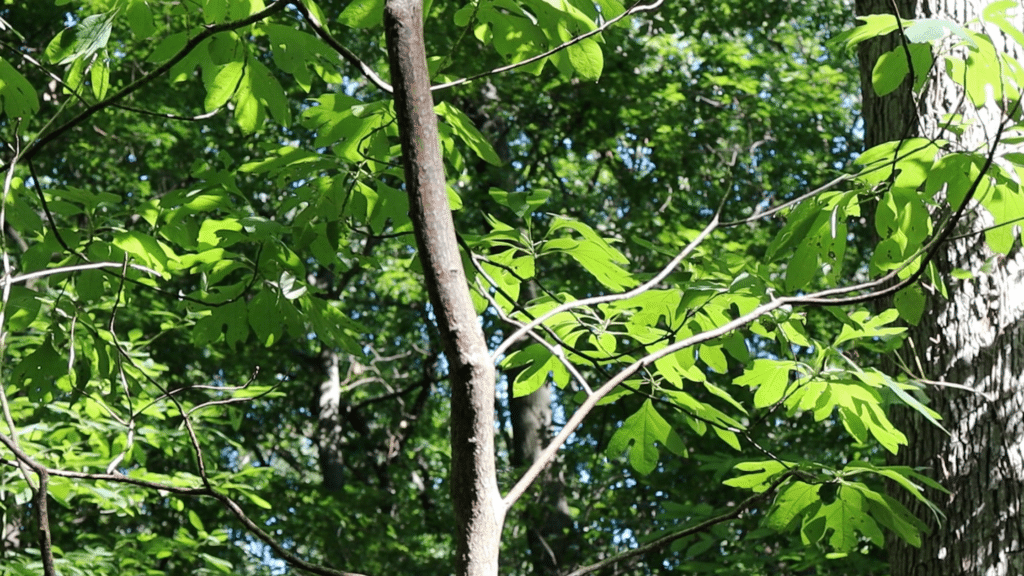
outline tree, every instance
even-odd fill
[[[1020,173],[1019,151],[1006,154],[1001,165],[997,146],[1001,136],[1020,129],[1020,75],[1014,64],[1021,57],[1024,16],[1005,12],[1011,4],[932,0],[927,2],[858,2],[859,14],[893,14],[906,19],[930,17],[933,26],[947,27],[953,33],[935,48],[955,66],[949,75],[935,75],[923,82],[906,82],[890,94],[878,97],[887,89],[870,90],[871,71],[882,53],[899,58],[902,51],[915,70],[931,65],[932,48],[926,44],[900,44],[901,36],[914,43],[945,36],[908,22],[884,48],[880,42],[861,50],[862,75],[865,79],[865,130],[868,143],[922,137],[935,141],[951,141],[935,159],[934,172],[964,179],[956,165],[965,161],[974,163],[970,177],[979,178],[965,198],[954,195],[952,182],[936,211],[964,208],[965,214],[954,233],[936,252],[936,266],[943,278],[915,298],[927,298],[927,311],[909,332],[908,341],[899,356],[899,364],[917,380],[931,385],[932,405],[947,424],[945,431],[909,414],[901,414],[895,422],[908,433],[908,449],[898,457],[898,463],[927,469],[950,493],[936,498],[945,517],[924,514],[933,533],[916,548],[895,539],[889,551],[893,574],[1017,574],[1024,568],[1019,549],[1023,542],[1020,485],[1024,475],[1020,442],[1023,432],[1018,417],[1024,396],[1023,372],[1017,362],[1024,340],[1021,328],[1024,257],[1013,231],[1024,211],[1015,193],[1000,207],[1000,179]],[[973,75],[962,58],[989,66],[989,78]],[[974,175],[995,160],[993,182]],[[943,114],[959,114],[970,123],[946,125]],[[1008,54],[1014,59],[998,60],[996,54]],[[973,158],[958,151],[975,150]],[[928,192],[941,191],[929,183]]]
[[[833,61],[792,34],[765,34],[781,21],[813,22],[814,7],[779,7],[752,23],[749,10],[719,17],[613,2],[485,2],[430,7],[426,36],[418,2],[357,1],[343,6],[294,1],[155,5],[135,1],[83,3],[52,43],[27,34],[5,45],[2,100],[8,150],[5,195],[4,369],[6,521],[40,533],[11,543],[13,569],[28,573],[68,571],[269,572],[280,562],[313,573],[445,571],[453,548],[458,574],[497,573],[504,525],[533,527],[532,565],[577,574],[607,569],[636,574],[660,565],[707,569],[708,557],[733,574],[809,568],[822,573],[867,573],[878,565],[855,554],[842,566],[816,566],[818,560],[881,547],[882,527],[915,542],[923,526],[882,490],[881,479],[900,481],[917,502],[928,479],[912,469],[882,464],[872,441],[894,453],[905,440],[884,413],[897,400],[934,419],[904,384],[853,359],[897,344],[896,315],[913,316],[918,302],[900,295],[896,310],[872,314],[860,304],[914,285],[923,270],[913,245],[898,254],[880,244],[869,279],[847,261],[871,243],[848,238],[882,174],[911,167],[918,157],[865,163],[860,179],[821,173],[847,161],[805,152],[814,148],[848,153],[850,137],[822,137],[845,117],[836,92],[808,90],[791,119],[764,102],[763,94],[799,77],[845,77],[827,64],[809,73],[792,64]],[[549,390],[560,427],[550,435],[544,415],[523,432],[494,421],[494,406]],[[571,489],[576,511],[556,496],[561,522],[541,530],[517,504],[539,478],[555,492]],[[513,471],[493,443],[495,430],[532,455]],[[678,28],[719,39],[705,46],[680,50]],[[689,99],[673,81],[686,68],[705,92]],[[699,111],[710,126],[675,132],[685,108]],[[537,86],[499,105],[504,83]],[[51,500],[72,512],[77,528],[55,521]],[[527,128],[555,117],[555,129],[539,139]],[[926,227],[928,215],[919,211],[900,227]],[[641,99],[654,89],[668,106],[649,106]],[[15,6],[5,17],[17,27],[27,18]],[[611,138],[605,128],[623,119],[629,128]],[[596,86],[607,65],[625,71]],[[758,71],[754,81],[729,74],[734,68]],[[756,531],[755,508],[774,532]],[[686,160],[697,149],[718,162]],[[698,454],[703,469],[677,457]],[[525,175],[502,173],[502,159]],[[679,477],[700,478],[679,491]],[[495,362],[508,379],[495,381]]]

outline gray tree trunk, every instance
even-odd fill
[[[955,238],[939,251],[937,263],[943,274],[959,267],[976,273],[974,280],[948,280],[949,301],[931,292],[924,318],[911,331],[901,356],[931,384],[928,391],[932,407],[940,413],[950,436],[906,410],[893,415],[895,424],[907,433],[909,444],[894,460],[898,463],[922,468],[952,493],[928,495],[941,506],[946,518],[939,521],[901,489],[892,493],[930,526],[919,549],[893,538],[888,544],[892,576],[1003,576],[1024,574],[1024,518],[1021,513],[1024,466],[1024,256],[1019,243],[1009,257],[996,257],[982,273],[983,265],[992,257],[979,234],[961,236],[984,227],[984,218],[969,214]],[[908,136],[936,136],[942,114],[956,111],[960,98],[955,85],[944,75],[927,85],[918,110],[914,109],[907,84],[890,97],[876,98],[870,84],[870,73],[879,54],[893,46],[894,38],[861,48],[865,130],[867,146]],[[857,0],[858,14],[891,13],[895,4],[904,18],[946,18],[965,24],[979,16],[982,3],[975,0]],[[958,145],[972,147],[985,143],[984,114],[977,130],[969,130]],[[1011,45],[992,26],[985,30],[1003,50]],[[943,382],[966,386],[970,390],[942,385]]]
[[[407,191],[418,253],[424,272],[424,279],[450,368],[451,397],[451,488],[456,520],[455,572],[457,576],[496,576],[505,508],[498,488],[495,465],[494,426],[495,373],[470,295],[447,195],[436,117],[433,107],[423,34],[423,8],[421,0],[387,0],[384,12],[385,34],[390,65]]]
[[[319,386],[317,402],[318,414],[317,412],[318,426],[316,438],[324,489],[331,492],[341,490],[344,486],[344,463],[341,442],[343,435],[341,412],[341,381],[338,352],[324,348],[320,358],[324,365],[324,379]]]

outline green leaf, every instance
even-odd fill
[[[900,503],[896,500],[884,494],[880,494],[855,483],[848,486],[861,492],[865,500],[867,513],[880,524],[893,532],[913,546],[921,547],[921,532],[926,531],[925,525]]]
[[[27,393],[29,399],[34,402],[48,401],[53,399],[53,395],[57,390],[54,384],[57,379],[66,373],[67,363],[54,348],[50,336],[30,354],[26,356],[15,366],[10,375],[9,382]]]
[[[1021,6],[1020,3],[1014,0],[999,0],[987,4],[983,9],[982,18],[987,21],[996,24],[1002,32],[1015,41],[1019,45],[1024,46],[1024,31],[1021,30],[1020,24],[1015,21],[1011,22],[1011,18],[1017,19],[1017,16],[1008,14],[1008,11],[1016,9],[1019,10]]]
[[[849,462],[846,466],[846,470],[861,471],[869,471],[893,480],[912,493],[923,503],[929,502],[922,498],[923,488],[913,481],[919,482],[943,494],[950,494],[950,491],[934,480],[908,466],[884,466],[876,465],[869,462],[856,460]],[[938,509],[934,504],[930,502],[929,507]]]
[[[522,397],[532,393],[543,386],[549,379],[560,387],[564,387],[570,379],[570,374],[560,360],[539,344],[531,344],[525,348],[508,355],[502,363],[505,370],[523,367],[517,374],[513,384],[513,397]]]
[[[591,37],[567,46],[567,54],[570,62],[581,78],[586,81],[596,81],[600,78],[603,68],[603,53],[598,43]]]
[[[898,29],[899,25],[896,17],[889,14],[878,14],[874,15],[859,16],[857,19],[864,23],[852,29],[837,36],[831,41],[835,43],[845,43],[847,48],[852,48],[864,41],[888,34]]]
[[[207,94],[204,103],[204,107],[207,112],[215,110],[225,105],[242,87],[241,82],[245,68],[245,63],[240,60],[229,62],[219,68],[211,81],[206,83]]]
[[[463,112],[446,102],[441,102],[434,109],[453,130],[453,132],[483,160],[495,166],[500,166],[502,162],[491,145]]]
[[[92,64],[90,68],[90,81],[93,94],[97,100],[102,100],[105,96],[109,88],[109,79],[110,71],[103,58],[97,58]]]
[[[800,481],[796,481],[784,486],[779,492],[765,520],[767,526],[779,532],[786,532],[796,527],[804,511],[818,500],[818,491],[815,486]]]
[[[549,229],[549,236],[562,229],[572,229],[583,236],[582,242],[568,237],[557,238],[545,241],[540,252],[555,250],[566,253],[580,264],[607,288],[616,291],[623,291],[636,285],[637,281],[621,265],[628,264],[628,260],[586,224],[556,214]]]
[[[750,489],[756,493],[762,493],[766,491],[776,476],[792,468],[794,463],[776,460],[767,460],[769,461],[742,462],[734,466],[734,470],[747,473],[748,474],[725,480],[722,484],[737,488]]]
[[[347,5],[337,19],[342,24],[354,28],[371,28],[382,24],[383,20],[384,0],[351,0]]]
[[[29,327],[38,316],[42,303],[40,294],[23,286],[15,285],[10,288],[10,295],[5,311],[6,315],[4,329],[14,333],[22,331]],[[101,273],[96,271],[97,276]]]
[[[204,530],[202,522],[197,513],[193,510],[188,510],[187,514],[189,522],[196,530],[200,531]]]
[[[992,215],[995,224],[987,228],[985,232],[986,243],[993,252],[1006,255],[1010,254],[1016,244],[1019,234],[1014,223],[1020,223],[1020,219],[1024,212],[1024,195],[1003,183],[998,183],[990,188],[988,192],[980,195],[979,201]]]
[[[50,62],[62,65],[70,63],[80,58],[86,60],[108,44],[116,11],[112,11],[107,13],[91,15],[81,20],[78,25],[57,35],[46,49],[46,55]]]
[[[824,522],[825,532],[829,534],[828,543],[835,551],[848,552],[854,550],[859,544],[858,533],[869,539],[877,546],[884,545],[884,536],[877,525],[867,512],[867,505],[861,492],[844,485],[839,488],[836,499],[830,504],[823,504],[811,521],[821,518]]]
[[[915,383],[903,382],[898,382],[888,375],[872,368],[855,373],[857,377],[867,384],[874,386],[885,386],[903,403],[919,413],[932,424],[947,434],[950,434],[938,421],[941,417],[938,413],[926,406],[913,395],[907,392],[907,390],[919,391],[924,387]]]
[[[1003,101],[1003,87],[1005,83],[1004,63],[1000,55],[988,37],[967,32],[971,39],[975,49],[968,53],[964,76],[952,75],[953,80],[961,84],[965,89],[969,98],[975,107],[982,108],[990,99],[996,102]]]
[[[596,3],[600,6],[602,19],[609,20],[614,18],[626,11],[622,3],[617,0],[596,0]]]
[[[228,0],[203,0],[203,5],[202,9],[204,21],[208,24],[219,22],[225,20],[228,14]]]
[[[685,447],[680,437],[656,410],[651,400],[647,400],[637,412],[628,418],[612,436],[607,449],[608,456],[614,456],[629,451],[629,460],[634,469],[643,476],[653,472],[658,463],[659,453],[655,443],[659,443],[675,454],[684,455]]]
[[[799,244],[792,258],[787,265],[785,278],[786,282],[786,289],[792,291],[798,290],[806,286],[819,270],[818,263],[818,249],[813,243],[806,240]]]
[[[248,304],[248,317],[249,323],[258,340],[265,346],[269,347],[281,338],[283,326],[281,314],[278,309],[277,297],[271,290],[261,290]]]
[[[923,291],[919,285],[915,284],[898,291],[894,297],[893,304],[899,312],[900,317],[912,325],[916,326],[920,321],[924,313],[926,302],[927,301]]]
[[[264,107],[271,112],[272,117],[286,127],[291,124],[291,111],[287,97],[281,84],[266,66],[256,60],[252,60],[249,64],[249,70],[247,75],[251,83],[251,92],[260,103],[262,108]]]
[[[4,59],[0,59],[0,115],[5,115],[10,118],[27,118],[39,111],[39,102],[36,92],[30,83]]]
[[[236,96],[236,106],[234,116],[237,123],[242,132],[246,134],[252,134],[261,126],[265,118],[262,107],[258,99],[254,96],[250,90],[242,90],[240,89]]]
[[[127,253],[136,261],[168,277],[166,273],[169,261],[176,258],[170,248],[160,242],[152,236],[136,231],[115,233],[112,243]]]
[[[235,574],[234,565],[228,561],[206,553],[199,554],[207,565],[211,565],[223,574]]]
[[[699,347],[699,358],[712,370],[720,374],[724,374],[728,372],[728,362],[726,358],[721,345],[710,345],[706,344]]]
[[[492,187],[489,191],[489,196],[499,204],[508,207],[521,218],[534,211],[547,202],[551,195],[550,190],[542,189],[532,189],[522,192],[508,192]]]
[[[930,45],[912,44],[905,47],[899,46],[890,51],[881,54],[874,67],[872,74],[872,84],[878,96],[883,96],[896,90],[903,82],[910,70],[910,65],[913,64],[914,78],[914,90],[918,91],[926,80],[932,64],[932,54]],[[908,51],[910,57],[908,62]]]
[[[906,332],[904,327],[884,327],[897,319],[899,312],[894,309],[887,310],[877,316],[873,316],[866,310],[861,309],[849,314],[845,320],[844,325],[834,343],[835,347],[845,342],[857,339],[874,338],[882,338]]]
[[[193,333],[193,340],[196,346],[205,346],[218,340],[223,336],[226,344],[232,348],[247,338],[249,330],[248,317],[245,303],[241,298],[222,306],[213,308],[210,313],[197,321]]]
[[[750,368],[745,369],[744,374],[734,380],[735,384],[758,388],[754,397],[755,407],[760,408],[771,406],[783,399],[790,382],[790,374],[796,368],[796,364],[790,361],[763,359],[757,359]]]
[[[153,35],[155,28],[152,12],[146,0],[131,0],[126,11],[126,16],[130,28],[133,34],[138,38],[148,38]]]

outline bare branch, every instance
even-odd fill
[[[529,337],[541,345],[557,358],[560,362],[579,383],[582,388],[588,395],[593,393],[592,389],[573,363],[567,358],[561,346],[551,344],[534,330],[529,328],[526,333]],[[478,285],[478,291],[498,313],[500,319],[509,324],[521,329],[525,324],[516,320],[507,314],[484,286]],[[478,273],[483,277],[494,287],[501,290],[497,284],[476,261],[475,255],[471,255],[470,260]]]
[[[706,239],[708,235],[718,227],[720,208],[705,228],[678,254],[651,279],[637,287],[624,293],[598,296],[561,304],[546,313],[524,325],[501,343],[491,355],[491,359],[496,362],[507,350],[513,343],[546,320],[558,314],[577,308],[629,299],[644,293],[655,287],[666,277]]]
[[[357,55],[343,46],[324,28],[322,24],[308,9],[302,0],[290,0],[310,25],[316,34],[327,44],[346,60],[358,68],[363,75],[377,88],[389,94],[393,94],[394,88],[378,76],[369,65],[360,60]]]
[[[125,264],[117,262],[96,262],[91,263],[50,268],[13,277],[0,277],[0,285],[16,284],[30,281],[35,279],[58,274],[105,268],[121,268]],[[160,277],[160,273],[150,268],[138,264],[128,263],[128,267],[145,272],[156,277]]]
[[[47,491],[49,475],[46,467],[37,462],[21,449],[13,439],[4,434],[0,434],[0,442],[14,454],[20,466],[29,466],[38,478],[38,485],[34,486],[29,482],[33,495],[39,529],[39,545],[43,571],[46,576],[57,576],[52,549],[50,526],[48,511]]]

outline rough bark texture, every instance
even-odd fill
[[[436,120],[430,88],[423,37],[422,0],[388,0],[385,6],[385,29],[410,209],[419,254],[428,290],[449,365],[452,394],[451,434],[452,450],[451,488],[457,524],[456,575],[461,576],[495,576],[498,572],[498,558],[504,510],[496,480],[494,453],[494,403],[495,373],[488,354],[485,340],[472,304],[448,201]]]
[[[1024,322],[1024,254],[1018,245],[1008,258],[996,257],[989,273],[981,273],[982,265],[991,257],[978,234],[950,242],[938,254],[937,264],[944,273],[955,267],[974,271],[979,277],[966,281],[949,280],[950,301],[931,293],[928,308],[920,325],[909,330],[913,347],[906,346],[902,354],[916,369],[916,356],[928,380],[968,385],[977,392],[936,385],[928,390],[934,408],[941,413],[950,437],[915,415],[899,410],[893,421],[908,434],[909,444],[897,457],[896,462],[922,468],[951,491],[949,495],[930,493],[947,516],[941,523],[900,489],[892,493],[927,523],[932,531],[918,549],[892,538],[889,545],[892,576],[995,576],[1024,574],[1024,519],[1021,510],[1024,475]],[[920,105],[919,122],[905,86],[894,97],[876,98],[868,80],[876,58],[885,49],[878,44],[861,50],[866,138],[868,145],[913,135],[935,136],[942,113],[954,111],[960,100],[955,85],[945,77],[928,84]],[[896,1],[904,18],[942,17],[965,23],[978,16],[982,3],[975,0]],[[892,13],[892,1],[857,0],[858,14]],[[960,145],[974,147],[986,141],[981,125],[989,114],[984,114],[977,130],[968,131]],[[984,227],[983,217],[961,222],[960,233]],[[998,31],[991,27],[986,30],[999,45]]]

